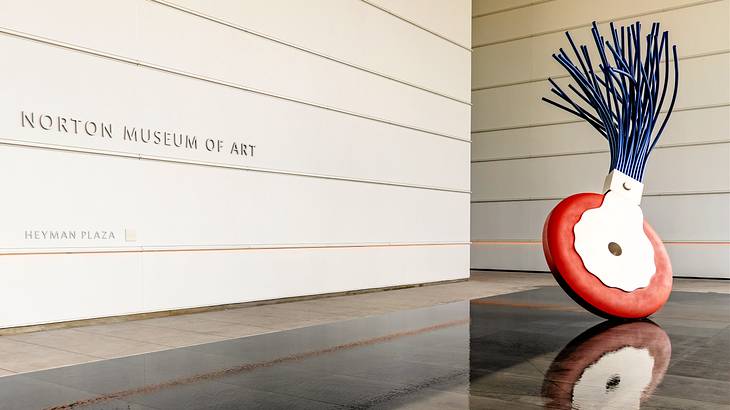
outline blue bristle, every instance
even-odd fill
[[[667,94],[670,69],[668,32],[664,31],[660,36],[659,23],[652,24],[651,31],[646,37],[645,47],[642,48],[641,26],[640,22],[618,29],[610,22],[611,38],[607,41],[602,37],[595,22],[593,22],[591,32],[599,57],[596,66],[591,60],[587,45],[577,47],[569,33],[565,33],[577,62],[577,67],[562,48],[552,57],[564,67],[576,84],[568,84],[569,89],[581,100],[575,100],[550,78],[551,91],[569,105],[559,103],[547,98],[543,100],[585,120],[608,140],[611,156],[609,172],[615,169],[641,182],[649,155],[663,132],[676,102],[679,75],[676,45],[671,46],[673,59],[674,79],[670,102],[658,130],[655,128]]]

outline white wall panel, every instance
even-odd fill
[[[664,241],[672,259],[674,274],[680,276],[730,278],[730,245],[730,194],[662,196],[645,196],[642,200],[643,214]],[[547,271],[540,243],[544,221],[558,200],[472,203],[472,237],[475,242],[472,246],[472,267],[479,269],[497,269]]]
[[[673,241],[730,242],[730,194],[654,196],[644,196],[641,205],[645,217],[664,241]],[[537,200],[532,201],[473,203],[471,211],[472,228],[472,238],[476,240],[499,241],[541,241],[543,223],[559,200]]]
[[[726,243],[724,244],[667,244],[667,250],[672,262],[674,274],[678,276],[717,278],[730,279],[730,246]]]
[[[141,8],[147,2],[138,0],[119,1],[115,0],[99,1],[91,0],[47,1],[41,0],[2,0],[0,4],[0,27],[66,43],[78,45],[95,50],[104,51],[121,55],[132,56],[139,50],[140,44],[137,28],[138,24],[137,17]]]
[[[483,17],[477,19],[473,22],[472,43],[475,48],[480,45],[510,40],[543,33],[568,29],[578,26],[587,26],[593,20],[605,21],[625,18],[636,15],[650,13],[700,2],[696,0],[645,0],[640,2],[629,0],[616,0],[609,2],[598,2],[578,0],[556,0]]]
[[[560,198],[579,192],[600,192],[610,162],[608,153],[601,153],[558,157],[552,157],[476,163],[472,164],[472,200],[477,201],[555,198]],[[716,192],[727,192],[730,185],[730,143],[668,148],[655,150],[649,160],[644,180],[645,185],[644,194]]]
[[[470,107],[466,104],[385,78],[249,34],[160,5],[143,7],[140,19],[140,36],[144,41],[140,51],[140,59],[204,76],[248,85],[256,89],[305,101],[313,100],[318,104],[468,140]],[[237,54],[230,50],[241,50]],[[252,52],[256,59],[250,58]]]
[[[3,257],[4,288],[14,290],[4,294],[0,314],[0,327],[6,327],[153,311],[231,303],[385,286],[461,278],[468,267],[468,245],[423,247],[315,249],[248,251],[229,251],[126,254],[60,254],[29,257]],[[42,285],[28,282],[29,271]]]
[[[25,57],[8,59],[4,75],[0,79],[0,138],[40,143],[238,166],[467,190],[469,147],[467,143],[296,103],[153,70],[81,53],[72,53],[60,48],[8,36],[0,37],[0,46],[8,55]],[[21,126],[21,110],[59,115],[111,123],[115,134],[112,139],[55,132]],[[123,139],[123,125],[180,132],[198,136],[201,147],[196,150],[178,149],[151,144],[133,143]],[[225,152],[209,152],[202,148],[204,138],[222,138],[229,143],[240,141],[256,145],[253,158],[230,155],[230,145],[226,145]],[[443,168],[432,167],[434,163],[442,164]]]
[[[642,198],[642,209],[646,218],[662,238],[667,241],[730,242],[730,194],[689,195],[648,197]]]
[[[602,151],[608,152],[608,143],[597,131],[584,121],[569,123],[494,131],[473,134],[472,161],[479,161],[540,156],[561,155]],[[727,128],[730,117],[730,106],[720,106],[705,109],[677,111],[672,114],[670,125],[664,131],[656,147],[662,147],[683,144],[698,144],[714,142],[730,141],[730,133]]]
[[[730,247],[725,244],[666,244],[667,251],[670,257],[674,276],[716,278],[730,278]],[[473,269],[514,270],[520,270],[544,272],[548,271],[541,244],[507,245],[473,244],[471,257]]]
[[[1,256],[4,279],[4,289],[0,312],[0,328],[94,317],[112,316],[138,310],[144,303],[142,268],[142,254],[128,254],[40,255],[31,257],[27,256]]]
[[[677,276],[730,277],[730,144],[730,25],[727,18],[730,8],[729,0],[697,0],[588,2],[577,0],[520,1],[483,1],[475,0],[472,14],[485,16],[473,19],[473,59],[472,63],[473,95],[472,130],[473,134],[472,171],[472,239],[480,242],[472,245],[472,266],[476,268],[547,270],[539,243],[545,217],[559,199],[575,193],[600,191],[608,166],[608,148],[606,142],[591,127],[574,117],[542,102],[541,97],[550,96],[550,88],[545,79],[550,76],[565,85],[567,74],[550,56],[556,49],[569,47],[564,32],[568,29],[577,43],[586,43],[593,53],[590,25],[596,19],[605,34],[610,20],[624,26],[639,20],[647,30],[655,20],[669,33],[671,42],[677,44],[680,61],[679,95],[673,116],[647,166],[642,207],[647,218],[667,243]]]
[[[0,268],[5,276],[5,296],[0,302],[0,327],[5,327],[465,278],[469,268],[469,51],[408,21],[456,34],[458,20],[467,28],[470,20],[468,2],[457,8],[439,1],[439,9],[454,12],[440,27],[423,4],[398,3],[399,18],[360,0],[272,1],[151,1],[0,1],[0,53],[4,58],[0,87],[0,174],[7,177],[0,214]],[[124,127],[188,135],[196,138],[196,145],[185,147],[124,139]],[[247,145],[247,156],[231,152],[232,143]],[[222,144],[206,149],[206,140]]]
[[[471,204],[471,217],[472,229],[471,236],[474,241],[541,241],[542,230],[546,217],[559,200],[536,200],[534,201],[476,202]]]
[[[464,47],[471,48],[471,24],[464,24],[463,15],[471,15],[471,0],[451,0],[447,1],[437,0],[367,0],[367,2],[414,23]]]
[[[134,243],[125,242],[122,234],[117,235],[118,241],[80,242],[85,246],[164,247],[192,246],[391,243],[460,242],[468,238],[468,194],[256,172],[78,153],[0,146],[0,158],[4,175],[22,175],[30,163],[42,163],[49,172],[34,172],[6,183],[5,190],[15,194],[4,199],[0,237],[0,250],[62,247],[61,243],[25,239],[26,230],[78,227],[121,231],[126,228],[136,229],[138,240]],[[50,207],[49,198],[57,198]]]
[[[709,145],[666,148],[653,153],[648,162],[644,180],[646,193],[692,193],[725,192],[730,191],[730,143]]]
[[[474,91],[473,95],[472,132],[569,121],[575,121],[576,117],[543,102],[540,98],[551,96],[550,87],[546,81]],[[716,105],[730,103],[730,78],[727,74],[730,70],[730,54],[726,53],[680,61],[680,91],[677,98],[675,109]],[[564,78],[557,83],[566,83]],[[713,81],[706,81],[709,77]]]
[[[165,253],[144,254],[146,288],[157,290],[157,294],[149,296],[146,300],[147,311],[168,309],[179,304],[181,294],[194,306],[205,306],[226,301],[267,299],[407,284],[463,278],[461,271],[468,269],[468,245],[435,246],[391,248],[355,248],[300,250],[277,250],[271,251],[230,253],[224,256],[204,252],[188,253],[174,257]],[[205,271],[207,276],[201,276],[200,271]],[[457,265],[454,260],[461,260]]]
[[[429,33],[395,18],[360,0],[314,0],[305,2],[280,0],[251,0],[244,2],[233,0],[208,1],[204,0],[174,0],[169,2],[231,23],[365,68],[464,100],[469,100],[468,90],[470,81],[470,53]]]
[[[573,57],[563,31],[473,49],[472,89],[543,79],[552,76],[566,76],[564,69],[551,56],[562,47]],[[671,43],[677,44],[680,58],[730,50],[730,26],[727,22],[730,11],[730,1],[725,0],[717,2],[703,3],[689,7],[614,22],[617,26],[632,24],[637,21],[641,21],[643,27],[650,28],[652,22],[660,22],[662,31],[669,30]],[[586,27],[569,30],[576,43],[590,45],[591,56],[595,55],[593,38]],[[598,25],[604,36],[609,36],[610,31],[608,23]]]
[[[209,20],[147,0],[115,1],[110,2],[115,13],[106,12],[106,2],[52,2],[48,11],[56,17],[41,26],[36,18],[38,8],[49,3],[45,0],[35,0],[14,5],[1,12],[0,26],[124,57],[149,64],[169,68],[193,75],[231,83],[254,90],[316,104],[454,137],[468,139],[469,105],[355,68]],[[77,11],[82,8],[109,21],[108,27],[97,23],[82,31],[68,30],[68,26],[84,26],[89,15]],[[119,20],[128,21],[120,25]]]
[[[528,271],[549,272],[545,259],[541,243],[536,243],[514,244],[496,244],[474,243],[471,247],[471,265],[473,269],[513,270]]]
[[[472,5],[472,16],[478,16],[490,13],[495,13],[542,2],[552,0],[473,0]]]

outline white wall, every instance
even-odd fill
[[[0,2],[0,54],[4,59],[0,83],[0,172],[4,177],[0,216],[0,258],[4,291],[0,303],[0,328],[13,326],[463,278],[469,269],[469,215],[470,99],[469,2],[448,0],[415,2],[342,0],[283,1],[109,0],[32,1],[4,0]],[[128,141],[123,138],[123,126],[196,135],[197,150]],[[42,114],[65,117],[68,130],[72,118],[111,126],[112,136],[58,131],[59,118],[38,120]],[[230,154],[232,142],[255,145],[253,157]],[[42,239],[42,231],[77,232],[77,239]],[[84,231],[114,233],[114,239],[79,238]],[[222,152],[205,150],[205,139],[222,140]],[[21,111],[35,114],[35,128],[21,122]]]
[[[646,217],[663,239],[671,256],[675,276],[730,277],[730,75],[730,1],[654,0],[639,1],[625,0],[606,2],[574,0],[527,1],[523,0],[475,0],[473,5],[472,120],[472,267],[484,269],[518,269],[547,271],[539,239],[547,212],[561,199],[573,193],[600,191],[609,162],[607,144],[591,127],[539,100],[550,93],[546,77],[566,78],[563,70],[550,56],[557,48],[566,46],[564,31],[569,30],[580,43],[589,42],[589,23],[596,19],[604,30],[610,20],[626,25],[638,20],[646,27],[656,20],[670,32],[670,39],[678,45],[680,64],[680,88],[676,109],[658,148],[650,158],[645,179],[645,193],[642,205]]]

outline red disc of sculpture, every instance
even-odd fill
[[[543,248],[548,266],[559,284],[575,301],[588,310],[602,317],[628,319],[643,318],[652,314],[662,307],[668,298],[672,287],[672,272],[670,260],[662,241],[647,222],[643,222],[643,229],[653,248],[653,256],[656,270],[649,282],[648,286],[629,291],[607,286],[596,276],[587,270],[574,245],[575,239],[574,228],[586,210],[600,207],[605,196],[594,193],[581,193],[569,197],[560,202],[548,216],[543,229]]]

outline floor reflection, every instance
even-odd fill
[[[68,367],[0,378],[0,409],[68,408],[118,409],[379,408],[444,409],[621,408],[716,408],[730,405],[730,295],[675,293],[665,309],[651,321],[620,323],[605,322],[577,307],[560,289],[553,287],[396,313]]]
[[[667,334],[656,324],[650,321],[624,323],[607,321],[591,328],[572,340],[556,357],[547,371],[543,385],[543,395],[550,400],[549,405],[561,408],[575,408],[580,409],[599,408],[639,409],[642,402],[651,397],[656,388],[662,380],[669,366],[671,354],[671,343]]]

